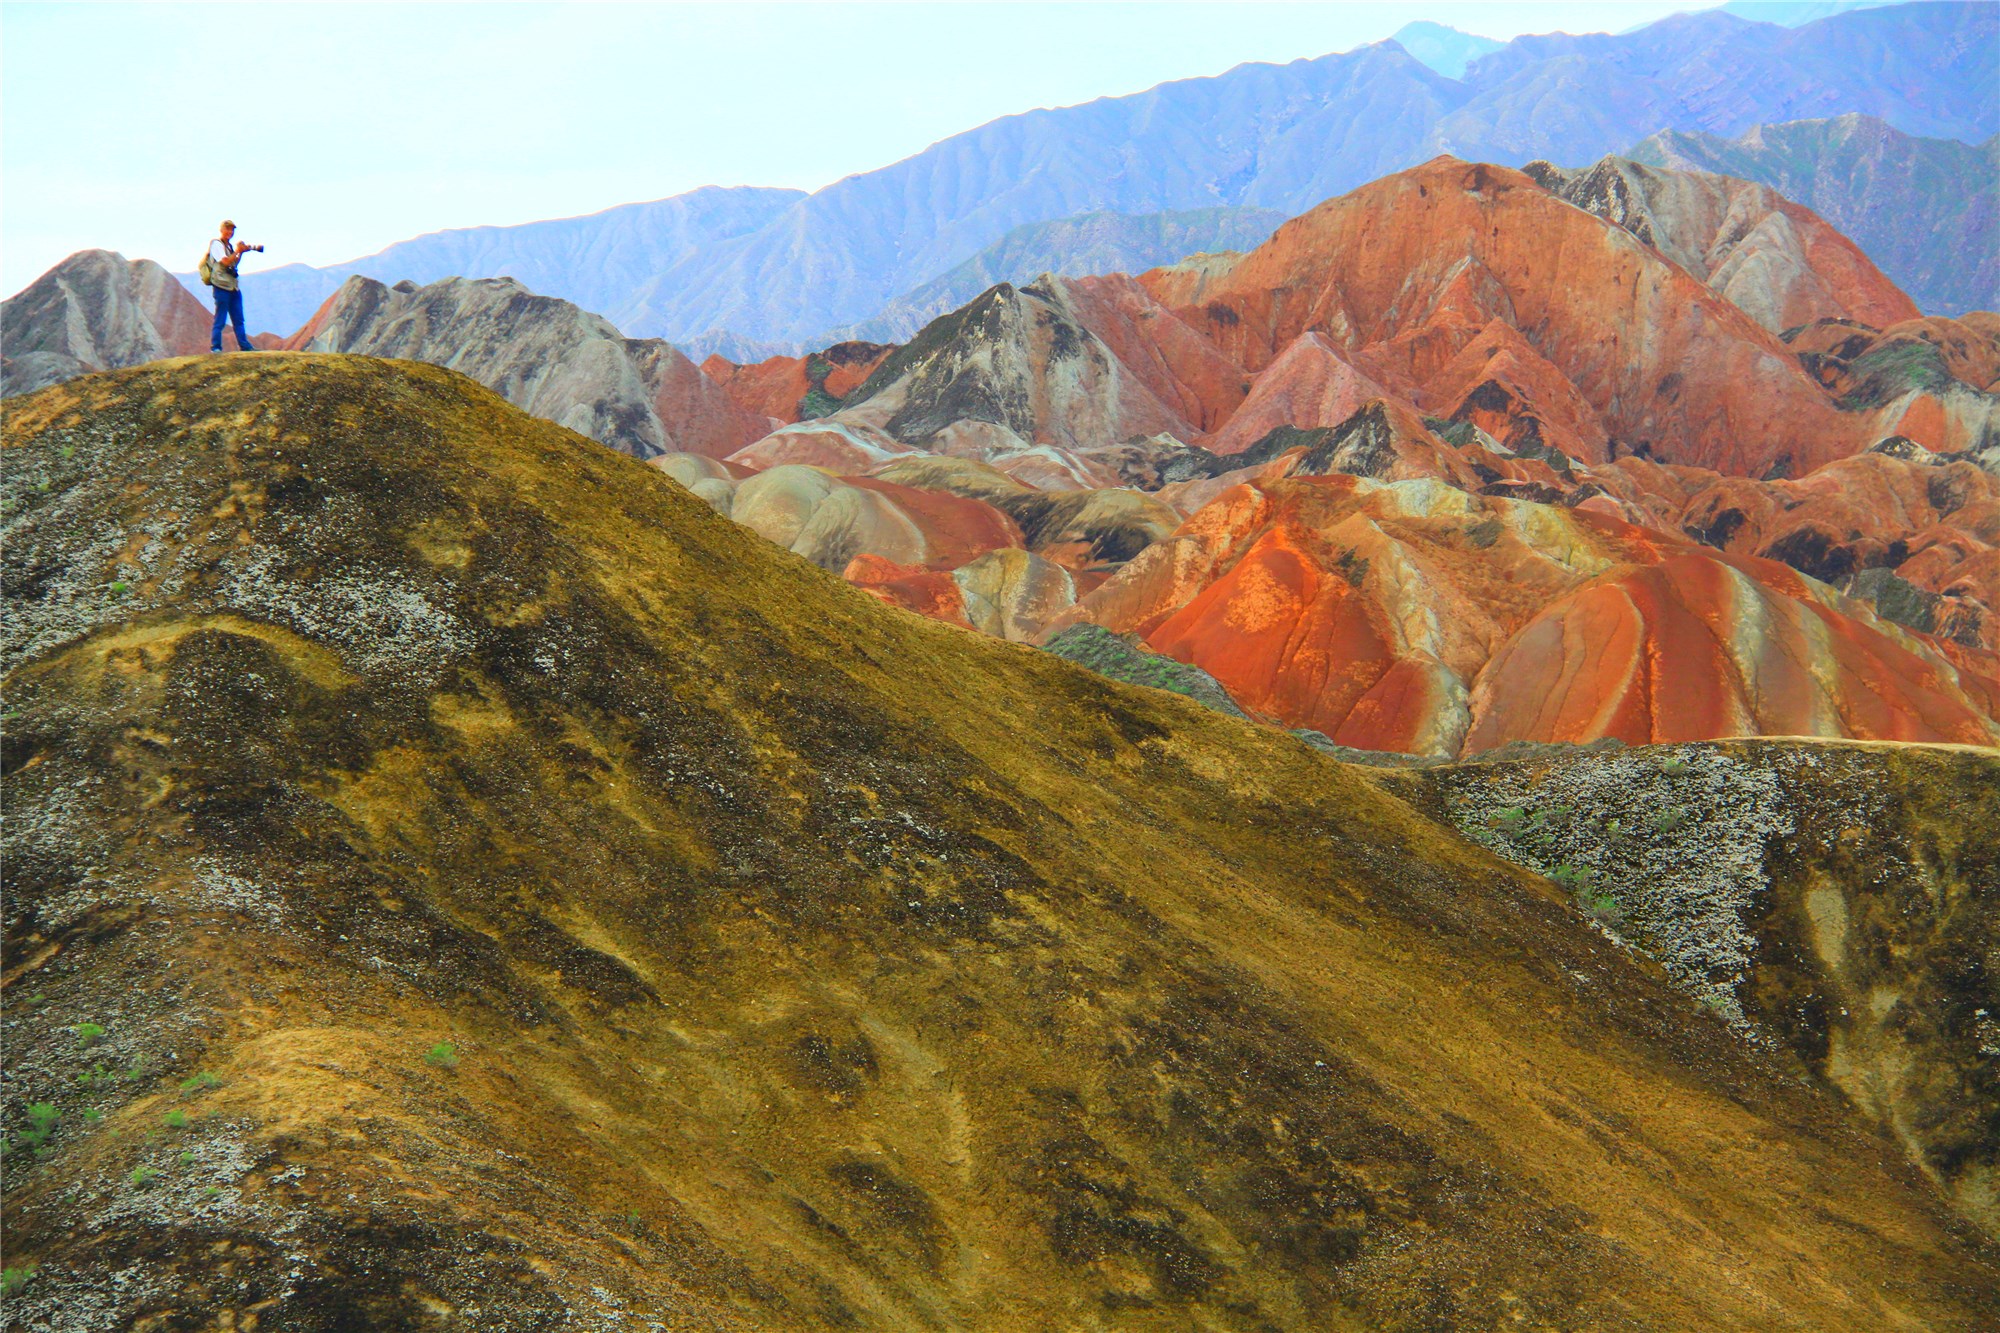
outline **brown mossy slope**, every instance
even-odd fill
[[[1709,744],[1590,751],[1558,746],[1516,761],[1452,765],[1393,775],[1386,782],[1521,864],[1570,878],[1620,935],[1664,962],[1681,986],[1733,1020],[1745,1039],[1786,1049],[1809,1071],[1882,1126],[1970,1220],[2000,1236],[2000,923],[2000,751],[1881,743],[1736,740]]]
[[[5,431],[8,856],[6,1121],[18,1135],[38,1102],[61,1113],[42,1144],[7,1161],[7,1261],[40,1266],[6,1311],[11,1328],[266,1328],[1973,1329],[2000,1298],[1993,1253],[1842,1101],[1757,1058],[1548,889],[1292,738],[889,609],[719,518],[656,471],[524,415],[451,372],[404,363],[279,355],[157,363],[9,401]]]

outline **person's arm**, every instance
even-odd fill
[[[243,255],[250,251],[247,243],[238,242],[233,247],[228,243],[224,243],[224,257],[220,262],[226,267],[232,270],[236,269]]]

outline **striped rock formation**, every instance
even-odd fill
[[[770,420],[747,412],[672,345],[660,340],[627,340],[606,320],[559,299],[535,295],[513,279],[446,279],[421,287],[405,282],[392,287],[358,276],[349,279],[283,347],[296,351],[348,353],[426,361],[461,371],[529,412],[642,458],[670,451],[726,456],[768,432]]]
[[[1772,332],[1621,227],[1563,202],[1520,171],[1442,158],[1340,197],[1294,220],[1210,287],[1201,306],[1179,312],[1249,370],[1262,371],[1301,333],[1323,333],[1389,388],[1415,390],[1442,371],[1496,319],[1529,335],[1534,348],[1590,405],[1619,450],[1758,476],[1782,463],[1800,472],[1866,445],[1867,425],[1841,412]]]
[[[1245,709],[1288,725],[1311,727],[1350,747],[1451,755],[1477,753],[1514,740],[1579,741],[1609,736],[1635,743],[1754,733],[1995,743],[1993,669],[1956,665],[1928,640],[1774,561],[1727,554],[1586,510],[1481,497],[1435,481],[1387,483],[1334,475],[1241,484],[1219,496],[1058,620],[1140,634],[1151,648],[1210,672]]]
[[[721,513],[779,545],[824,568],[840,573],[858,556],[866,555],[909,566],[951,570],[993,550],[1021,545],[1021,532],[1007,515],[979,500],[862,477],[838,477],[825,470],[788,463],[733,482],[711,476],[692,489]],[[678,479],[691,465],[675,459],[662,468]]]
[[[1881,326],[1919,317],[1917,306],[1850,240],[1814,212],[1757,183],[1702,171],[1662,169],[1611,155],[1588,168],[1567,170],[1539,160],[1522,169],[1557,197],[1617,224],[1699,279],[1774,334],[1826,318],[1850,318]]]
[[[4,346],[4,367],[0,367],[0,392],[14,395],[90,372],[126,367],[161,358],[199,353],[208,350],[212,315],[161,266],[147,259],[129,260],[109,250],[84,250],[68,257],[0,307],[0,346]]]

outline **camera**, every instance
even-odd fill
[[[244,246],[244,248],[251,251],[261,253],[265,251],[265,246],[261,244]]]

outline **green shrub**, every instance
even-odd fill
[[[1627,915],[1624,908],[1609,894],[1586,888],[1578,897],[1578,906],[1589,916],[1608,928],[1616,928],[1625,922]]]
[[[169,1112],[163,1117],[163,1122],[168,1128],[175,1129],[185,1128],[188,1122],[187,1116],[184,1111],[176,1109]]]
[[[129,1178],[134,1187],[145,1188],[159,1175],[157,1169],[143,1164],[134,1168]]]
[[[107,1029],[95,1022],[84,1022],[74,1026],[72,1030],[76,1036],[79,1049],[88,1049],[97,1044],[107,1033]]]
[[[823,388],[815,386],[804,395],[797,405],[797,411],[801,421],[825,417],[839,411],[844,404],[844,400],[828,393]]]
[[[1654,828],[1661,833],[1672,833],[1684,826],[1690,818],[1690,813],[1685,807],[1672,807],[1655,815],[1653,820]]]
[[[1594,872],[1565,863],[1557,866],[1547,873],[1547,878],[1574,894],[1579,894],[1589,886],[1594,876]]]
[[[36,1273],[36,1264],[30,1263],[19,1266],[0,1269],[0,1296],[13,1296],[23,1290]]]
[[[222,1080],[217,1076],[208,1072],[198,1072],[179,1084],[181,1093],[185,1095],[210,1090],[222,1085]]]
[[[1950,386],[1953,380],[1938,348],[1926,342],[1912,341],[1878,347],[1855,359],[1848,367],[1848,377],[1854,387],[1838,401],[1842,408],[1856,410],[1879,406],[1914,389],[1942,391]]]
[[[439,1041],[425,1055],[425,1062],[437,1068],[454,1069],[458,1066],[458,1054],[454,1044],[447,1041]]]
[[[1472,442],[1476,435],[1477,429],[1476,425],[1469,421],[1454,421],[1446,418],[1424,417],[1423,421],[1426,427],[1446,442],[1456,447],[1462,447]]]
[[[1607,927],[1615,927],[1623,923],[1627,913],[1610,894],[1596,888],[1596,870],[1562,863],[1549,871],[1546,877],[1570,893],[1579,910]]]
[[[28,1107],[26,1113],[29,1123],[19,1136],[5,1145],[5,1150],[9,1154],[24,1148],[36,1154],[40,1153],[61,1117],[60,1111],[50,1103],[37,1103]]]

